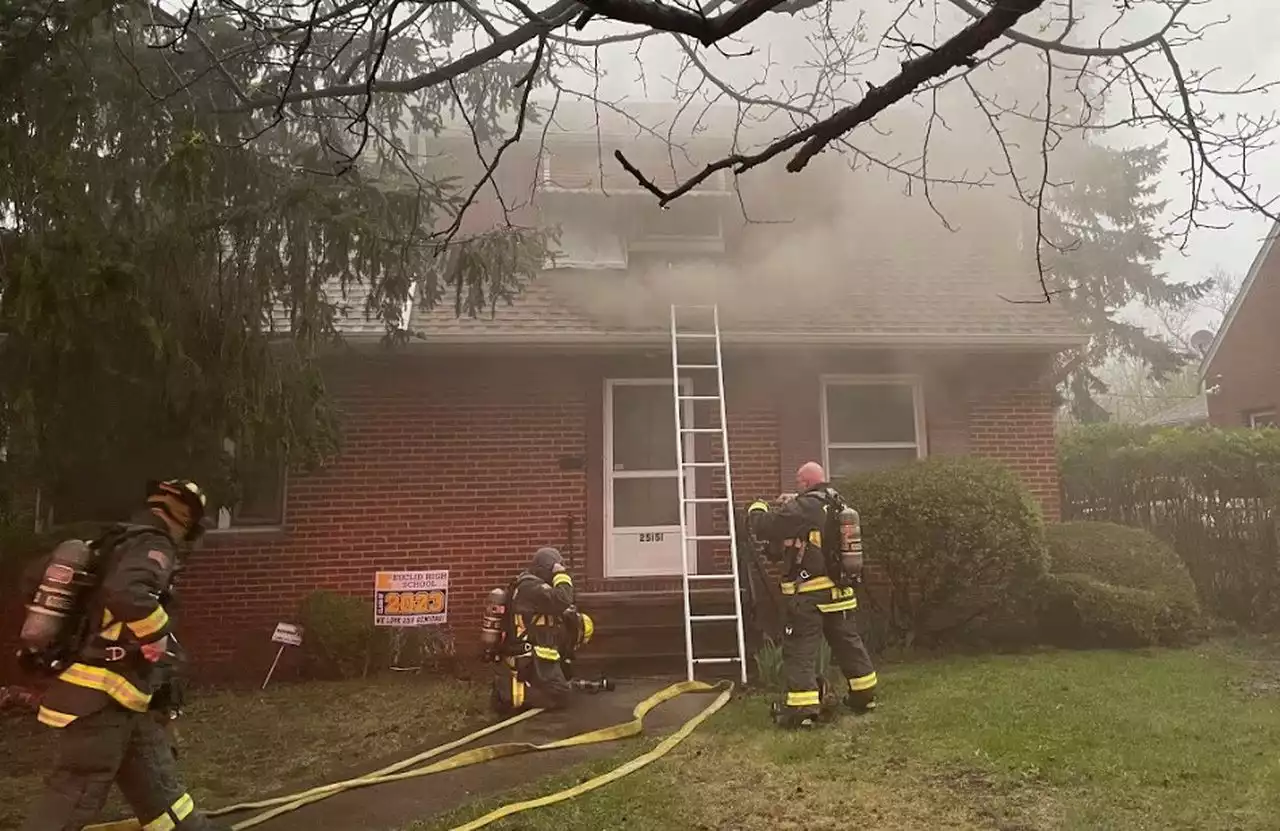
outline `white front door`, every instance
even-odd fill
[[[673,386],[670,379],[614,379],[606,381],[605,422],[605,572],[608,577],[664,576],[680,574],[681,534]],[[691,574],[696,570],[696,546],[691,543],[686,553]],[[687,496],[695,493],[692,467],[685,478]],[[685,401],[683,420],[691,424],[691,409]],[[689,460],[692,442],[685,440],[685,459]],[[696,516],[691,504],[687,509],[693,535],[692,521]],[[689,383],[682,379],[682,394],[689,394]]]

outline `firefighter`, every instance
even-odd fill
[[[591,618],[576,611],[573,582],[557,549],[545,547],[537,551],[529,568],[522,572],[507,592],[504,635],[495,667],[491,698],[494,709],[501,715],[508,716],[526,708],[560,709],[566,706],[571,693],[572,659],[576,650],[590,640],[593,628]]]
[[[175,751],[165,726],[181,706],[176,673],[181,656],[165,606],[169,599],[179,546],[193,545],[202,534],[206,497],[197,484],[182,479],[148,483],[145,508],[130,523],[116,525],[99,542],[98,581],[84,598],[86,619],[93,623],[87,638],[74,648],[72,662],[56,675],[42,698],[38,720],[59,732],[59,756],[45,791],[26,819],[23,831],[76,831],[93,822],[106,802],[114,781],[145,831],[206,831],[223,828],[195,810],[193,800],[179,783]]]
[[[801,465],[796,474],[797,495],[780,499],[775,507],[758,500],[747,508],[750,531],[781,558],[785,571],[781,590],[787,602],[787,622],[783,645],[783,660],[787,686],[785,704],[776,710],[777,721],[784,726],[811,726],[822,711],[823,681],[817,675],[817,658],[821,639],[825,638],[848,685],[844,704],[859,715],[874,709],[877,677],[853,618],[857,604],[855,588],[859,576],[842,565],[831,520],[845,507],[842,497],[827,483],[824,469],[814,461]]]

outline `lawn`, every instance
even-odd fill
[[[527,831],[579,829],[841,829],[864,827],[890,831],[949,829],[1136,831],[1178,829],[1251,831],[1276,828],[1280,810],[1280,643],[1217,642],[1186,651],[1044,653],[1018,656],[960,657],[883,667],[880,713],[801,733],[781,732],[769,725],[765,697],[740,696],[663,759],[627,778],[575,800],[514,816],[489,828]],[[392,676],[373,681],[274,688],[266,694],[221,694],[198,698],[184,726],[182,765],[199,803],[216,806],[420,747],[425,737],[480,724],[487,699],[468,684]],[[6,765],[0,784],[0,827],[13,827],[48,763],[48,736],[20,721],[3,724]],[[605,745],[604,759],[411,827],[416,831],[444,831],[513,799],[545,794],[611,768],[655,745],[656,737]]]
[[[1280,647],[1220,643],[1185,651],[1062,653],[943,660],[889,667],[882,674],[882,709],[877,714],[804,733],[782,733],[767,727],[767,702],[750,696],[725,709],[673,752],[639,773],[575,800],[521,814],[489,826],[494,829],[771,829],[998,829],[1002,831],[1192,829],[1199,831],[1274,829],[1280,816]],[[645,749],[637,744],[617,756],[519,793],[413,827],[417,831],[448,829],[507,801],[550,792],[603,771]]]
[[[210,807],[225,805],[345,769],[363,759],[379,759],[420,749],[423,741],[461,729],[481,726],[487,718],[487,693],[465,682],[431,680],[413,675],[390,674],[373,681],[330,682],[271,686],[266,692],[202,693],[195,695],[179,727],[180,766],[197,804]],[[52,760],[52,731],[36,724],[33,717],[6,717],[1,723],[5,763],[0,771],[0,829],[18,827]]]

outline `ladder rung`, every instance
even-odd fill
[[[720,367],[716,364],[678,364],[676,369],[717,369]]]
[[[684,538],[688,541],[729,541],[730,537],[727,535],[689,535]]]
[[[716,337],[716,333],[696,332],[690,332],[682,333],[678,331],[674,334],[678,338],[688,338],[713,339]]]
[[[731,657],[721,657],[693,658],[693,663],[706,663],[710,664],[729,663],[733,663],[740,662],[742,659],[738,656],[733,656]]]
[[[689,580],[730,580],[734,578],[734,574],[691,574],[687,576]]]
[[[714,462],[684,462],[683,465],[687,467],[700,467],[704,468],[709,467],[723,467],[726,463],[722,461],[718,461]]]
[[[680,400],[699,400],[716,401],[720,400],[721,396],[717,395],[681,395],[676,397]]]
[[[681,501],[688,504],[729,503],[728,497],[723,496],[721,497],[707,497],[685,498]]]
[[[680,428],[681,432],[692,433],[722,433],[723,428],[719,427],[709,428],[684,428]]]
[[[737,615],[731,614],[724,614],[720,615],[690,615],[688,620],[693,621],[718,622],[716,621],[733,621],[737,620]]]

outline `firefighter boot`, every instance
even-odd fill
[[[864,715],[874,712],[876,708],[875,693],[874,689],[864,690],[865,691],[850,692],[845,698],[843,703],[848,708],[856,715]]]
[[[808,711],[785,707],[779,702],[772,702],[771,707],[771,718],[776,725],[785,729],[800,729],[814,727],[817,722],[817,714]]]

